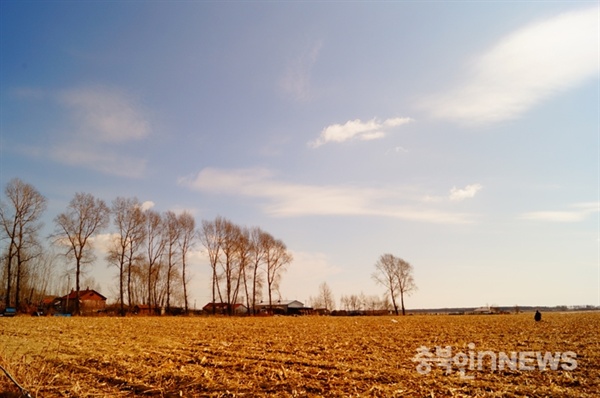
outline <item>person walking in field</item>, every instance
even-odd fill
[[[541,321],[542,316],[540,312],[538,311],[540,310],[536,310],[536,312],[534,316],[534,320],[537,322]]]

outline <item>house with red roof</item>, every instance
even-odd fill
[[[96,291],[88,288],[85,290],[79,290],[79,303],[80,313],[83,315],[88,315],[97,314],[105,311],[107,298]],[[70,293],[65,296],[59,298],[61,311],[63,313],[73,314],[76,308],[77,292],[72,289]]]

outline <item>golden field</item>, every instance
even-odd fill
[[[533,314],[461,316],[434,315],[363,317],[259,317],[255,318],[189,317],[64,318],[19,316],[14,318],[0,318],[0,364],[35,397],[119,397],[123,396],[192,397],[276,396],[281,397],[570,397],[600,397],[600,313],[544,313],[542,323],[533,322]],[[554,370],[549,367],[542,371],[533,358],[525,364],[534,364],[533,371],[507,368],[492,370],[490,361],[481,360],[482,369],[466,367],[462,375],[455,366],[449,370],[432,363],[430,373],[420,374],[414,359],[420,346],[431,348],[450,346],[454,353],[472,353],[476,351],[562,353],[571,351],[576,354],[576,367],[563,361]],[[11,396],[20,390],[0,371],[0,396]]]

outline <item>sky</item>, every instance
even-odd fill
[[[221,216],[243,226],[257,226],[285,242],[294,259],[281,281],[281,297],[306,302],[325,281],[337,299],[350,294],[382,295],[386,290],[371,279],[379,256],[388,252],[412,264],[418,290],[405,300],[407,308],[474,307],[486,305],[600,305],[599,143],[600,119],[599,51],[600,7],[596,1],[426,2],[139,2],[1,1],[0,6],[0,186],[17,177],[35,186],[48,200],[44,234],[53,232],[55,215],[62,213],[76,192],[87,192],[109,203],[118,196],[136,198],[159,211],[191,212],[198,223]],[[201,244],[191,254],[191,300],[199,307],[210,299],[209,266]],[[99,258],[89,271],[105,292],[115,291],[116,269],[106,266],[101,243],[115,229],[111,227],[95,240]]]

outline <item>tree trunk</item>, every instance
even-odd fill
[[[404,292],[402,291],[400,291],[401,303],[402,314],[404,317],[405,313],[405,309],[403,296]]]
[[[398,307],[396,301],[395,296],[392,294],[390,294],[392,301],[392,302],[394,309],[395,315],[399,315]]]

